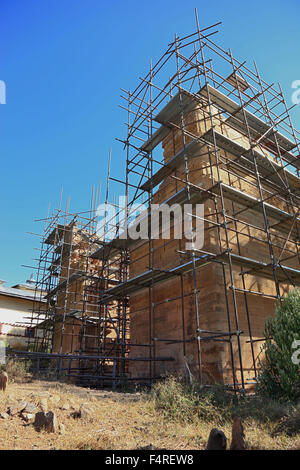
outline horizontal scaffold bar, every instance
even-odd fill
[[[187,273],[193,271],[193,262],[190,261],[166,271],[155,269],[149,270],[122,283],[117,286],[106,290],[105,294],[101,300],[105,302],[113,300],[121,296],[129,295],[154,284],[168,280],[172,277]],[[250,269],[250,271],[245,273],[269,279],[273,279],[273,270],[272,265],[232,253],[230,253],[231,262],[235,265]],[[290,284],[292,280],[295,285],[300,285],[300,271],[283,265],[278,265],[276,272],[278,281]],[[212,262],[219,262],[229,264],[229,253],[225,252],[221,254],[206,254],[195,259],[195,267],[200,268]]]

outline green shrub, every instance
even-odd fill
[[[294,363],[292,357],[295,352],[293,345],[294,340],[300,340],[300,290],[294,290],[283,299],[282,303],[277,305],[274,318],[269,318],[265,321],[264,336],[267,338],[263,347],[265,353],[265,357],[261,367],[261,371],[258,380],[258,390],[266,394],[271,397],[287,400],[298,400],[300,397],[300,365]]]
[[[21,381],[29,377],[32,366],[32,362],[28,360],[22,360],[10,357],[11,358],[7,358],[6,364],[1,367],[8,373],[9,379],[10,380]]]
[[[227,391],[221,386],[202,387],[197,382],[190,386],[176,377],[170,376],[163,381],[158,382],[152,389],[151,394],[156,409],[164,414],[166,418],[184,423],[189,422],[197,422],[199,419],[206,422],[213,422],[217,425],[222,425],[227,422],[232,422],[233,416],[237,415],[244,419],[253,419],[258,422],[265,423],[277,421],[288,414],[289,407],[271,399],[267,400],[263,396],[257,395],[246,396],[236,395],[234,393]]]
[[[192,390],[189,390],[187,385],[179,381],[174,376],[169,376],[163,381],[156,383],[151,392],[157,409],[163,412],[169,418],[183,422],[191,421],[193,419],[197,405],[198,398],[196,394],[194,394]]]

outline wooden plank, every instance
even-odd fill
[[[182,109],[183,114],[187,114],[198,106],[199,106],[199,102],[194,98],[192,94],[185,90],[180,87],[180,90],[166,105],[157,115],[154,120],[163,125],[139,148],[142,150],[147,152],[151,152],[169,133],[171,128],[168,124],[170,121],[175,123],[179,121],[179,116]],[[180,95],[181,93],[182,102],[180,102]]]
[[[183,164],[184,152],[182,148],[178,153],[169,160],[165,162],[163,167],[159,169],[156,173],[141,186],[141,189],[145,191],[151,191],[151,185],[153,189],[156,186],[174,171],[178,167]],[[203,147],[204,143],[198,140],[194,140],[187,144],[185,149],[187,158],[191,159],[202,156],[199,153]]]
[[[271,130],[271,127],[255,115],[246,109],[241,109],[240,105],[224,94],[219,90],[207,84],[212,103],[222,108],[226,112],[234,115],[228,117],[227,122],[233,127],[247,135],[247,128],[244,122],[244,110],[251,133],[254,138],[258,138]],[[277,149],[275,135],[281,149],[286,152],[282,152],[282,157],[290,163],[300,169],[300,160],[298,157],[295,161],[295,156],[290,151],[296,147],[296,143],[279,132],[274,130],[274,134],[270,134],[265,140],[268,146],[273,152],[277,153]],[[207,99],[208,98],[206,85],[199,92],[199,94]]]

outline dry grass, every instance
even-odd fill
[[[9,384],[6,394],[0,392],[0,413],[6,412],[8,406],[20,401],[29,401],[38,404],[47,400],[48,408],[56,413],[59,423],[63,424],[64,429],[55,434],[48,434],[44,432],[37,433],[32,425],[28,425],[18,416],[0,419],[0,449],[136,449],[151,444],[155,447],[175,450],[204,449],[211,428],[221,426],[227,437],[230,438],[231,430],[231,422],[219,409],[214,418],[212,414],[207,417],[184,420],[180,417],[170,417],[158,402],[153,394],[140,393],[134,394],[100,391],[84,389],[71,385],[40,381],[29,383],[19,384],[15,383]],[[290,437],[283,433],[271,437],[278,420],[263,423],[252,417],[244,419],[244,425],[248,447],[252,449],[300,449],[300,434]],[[79,409],[83,403],[92,411],[93,422],[85,422],[81,419],[74,419],[71,414]]]

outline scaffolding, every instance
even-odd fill
[[[120,194],[125,194],[124,208],[114,202],[115,212],[113,217],[104,220],[102,236],[98,234],[96,204],[87,216],[72,215],[59,211],[52,216],[43,236],[38,272],[37,292],[47,292],[46,313],[33,309],[32,325],[44,325],[43,341],[32,339],[32,351],[45,351],[51,343],[51,352],[61,356],[65,353],[64,338],[77,343],[67,350],[73,355],[68,364],[60,357],[60,368],[70,375],[93,380],[98,376],[98,384],[120,384],[123,379],[151,384],[167,371],[178,366],[177,355],[183,365],[191,352],[195,353],[198,379],[202,384],[207,383],[206,361],[214,348],[222,344],[228,352],[228,373],[222,382],[233,390],[244,391],[256,381],[258,368],[257,345],[261,340],[253,331],[254,306],[263,301],[280,302],[287,290],[300,285],[299,253],[300,225],[299,132],[293,127],[288,106],[280,86],[270,85],[261,78],[257,66],[249,67],[213,41],[219,23],[200,30],[196,11],[196,31],[184,37],[175,36],[165,52],[155,64],[150,61],[149,71],[133,91],[122,90],[122,107],[127,113],[127,136],[121,141],[126,159],[126,173],[123,181],[108,175],[109,180],[121,185]],[[199,249],[193,242],[187,251],[182,239],[158,240],[150,237],[141,243],[132,237],[123,235],[130,228],[140,226],[142,219],[150,220],[152,203],[169,206],[189,204],[188,224],[191,235],[195,235],[197,219],[201,218],[204,225],[204,245]],[[215,294],[219,315],[215,328],[206,328],[207,321],[204,317],[202,287],[206,274],[212,272],[218,285]],[[180,309],[180,324],[171,335],[158,336],[161,312],[173,305]],[[141,316],[147,338],[141,342],[134,336],[133,319]],[[204,204],[204,214],[199,218],[194,209],[197,204]],[[131,220],[139,211],[143,212],[137,223]],[[162,251],[172,253],[171,260],[162,256]],[[241,328],[241,313],[246,330]],[[72,263],[75,252],[78,264]],[[59,323],[60,334],[54,334]],[[63,302],[58,301],[61,291]]]
[[[41,239],[40,256],[37,261],[35,294],[31,316],[26,324],[33,333],[28,338],[28,351],[12,351],[11,354],[18,358],[26,358],[36,362],[35,372],[54,372],[58,377],[67,377],[79,384],[101,387],[108,385],[114,387],[128,381],[128,362],[135,360],[147,363],[151,358],[133,359],[128,357],[130,345],[128,309],[127,299],[118,299],[111,304],[109,310],[99,303],[101,294],[111,287],[126,281],[128,260],[123,253],[116,255],[112,263],[104,263],[91,255],[100,248],[105,246],[104,233],[100,237],[97,228],[97,208],[99,204],[100,187],[95,193],[93,189],[90,211],[79,213],[69,213],[68,208],[55,210],[45,219],[38,219],[45,224]],[[160,361],[173,360],[167,357],[156,359]]]

